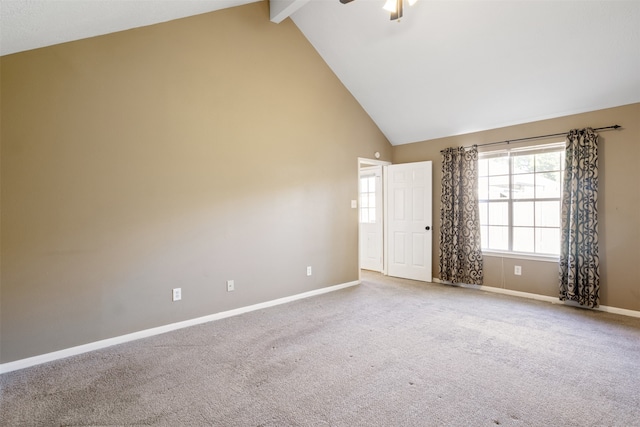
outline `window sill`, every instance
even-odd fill
[[[553,255],[549,255],[529,254],[509,252],[491,251],[482,251],[483,256],[493,257],[508,258],[528,260],[558,263],[559,261],[559,256]]]

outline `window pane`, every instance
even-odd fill
[[[496,177],[489,177],[489,199],[508,199],[509,195],[509,180],[508,176],[500,176]]]
[[[561,176],[560,172],[546,172],[542,173],[536,173],[536,197],[541,198],[559,198],[561,193]]]
[[[360,222],[363,223],[368,223],[368,209],[364,208],[361,208],[360,211]]]
[[[364,208],[368,207],[368,194],[364,193],[366,194],[361,194],[360,201],[360,205],[363,209]]]
[[[488,246],[490,249],[501,250],[508,250],[508,227],[504,226],[488,226]]]
[[[374,208],[370,208],[368,209],[369,211],[369,223],[375,223],[376,221],[376,209]]]
[[[559,171],[561,167],[561,155],[560,150],[556,152],[538,154],[535,156],[535,160],[536,172],[549,171]]]
[[[536,228],[536,252],[539,253],[559,255],[560,251],[560,232],[559,228]]]
[[[376,182],[376,177],[374,176],[370,176],[368,182],[369,180],[368,187],[368,192],[375,192]]]
[[[534,226],[534,202],[513,202],[513,226]],[[514,245],[515,243],[515,234],[514,236]]]
[[[520,156],[513,156],[513,173],[517,174],[524,173],[530,173],[534,172],[534,155],[524,155]]]
[[[478,181],[478,196],[479,200],[485,200],[489,198],[488,186],[489,184],[488,178],[479,178]]]
[[[488,247],[488,227],[486,226],[482,226],[480,227],[481,231],[481,248],[483,249],[487,249]]]
[[[488,204],[488,225],[508,225],[508,203],[504,202],[493,202]]]
[[[376,206],[376,194],[374,193],[369,193],[368,202],[368,207],[370,207],[371,208]]]
[[[559,145],[534,147],[525,151],[516,151],[505,154],[489,153],[481,154],[478,163],[478,187],[480,224],[483,249],[558,255],[559,249],[560,215],[564,159],[564,151]]]
[[[501,175],[509,173],[509,160],[508,156],[502,156],[500,157],[494,157],[488,159],[488,165],[489,175]]]
[[[488,174],[488,159],[479,159],[478,162],[478,175],[481,176],[487,176]]]
[[[512,196],[514,199],[521,198],[534,198],[534,174],[522,174],[520,175],[515,175],[511,178],[513,179]]]
[[[536,202],[535,211],[535,226],[552,227],[560,227],[560,201],[546,201],[542,202]]]
[[[368,190],[368,179],[366,178],[361,178],[360,181],[360,192],[362,193],[366,193]]]
[[[487,225],[488,223],[488,203],[484,202],[480,202],[479,205],[479,214],[480,224],[483,225]]]
[[[528,252],[533,253],[535,250],[535,236],[533,227],[513,227],[513,250],[520,252]]]

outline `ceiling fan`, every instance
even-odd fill
[[[382,8],[390,12],[390,20],[399,20],[403,15],[403,6],[404,0],[386,0],[386,4]],[[351,2],[355,0],[339,0],[341,4],[346,4]],[[412,6],[418,1],[416,0],[408,0],[409,5]]]

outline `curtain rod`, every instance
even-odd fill
[[[481,144],[475,144],[477,147],[494,145],[501,144],[507,144],[524,141],[544,138],[551,137],[562,136],[566,136],[569,132],[568,130],[567,132],[544,135],[515,139],[500,141],[493,142]],[[621,126],[616,124],[616,125],[607,126],[593,129],[595,131],[614,129],[622,128]],[[463,148],[471,148],[474,146],[466,146]],[[445,150],[441,150],[442,153]]]

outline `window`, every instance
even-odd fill
[[[564,144],[553,144],[542,146],[494,152],[481,153],[478,162],[478,194],[480,213],[482,249],[488,250],[547,255],[560,255],[560,222],[562,181],[564,165]]]
[[[376,223],[376,174],[366,176],[362,176],[360,179],[360,223]]]

